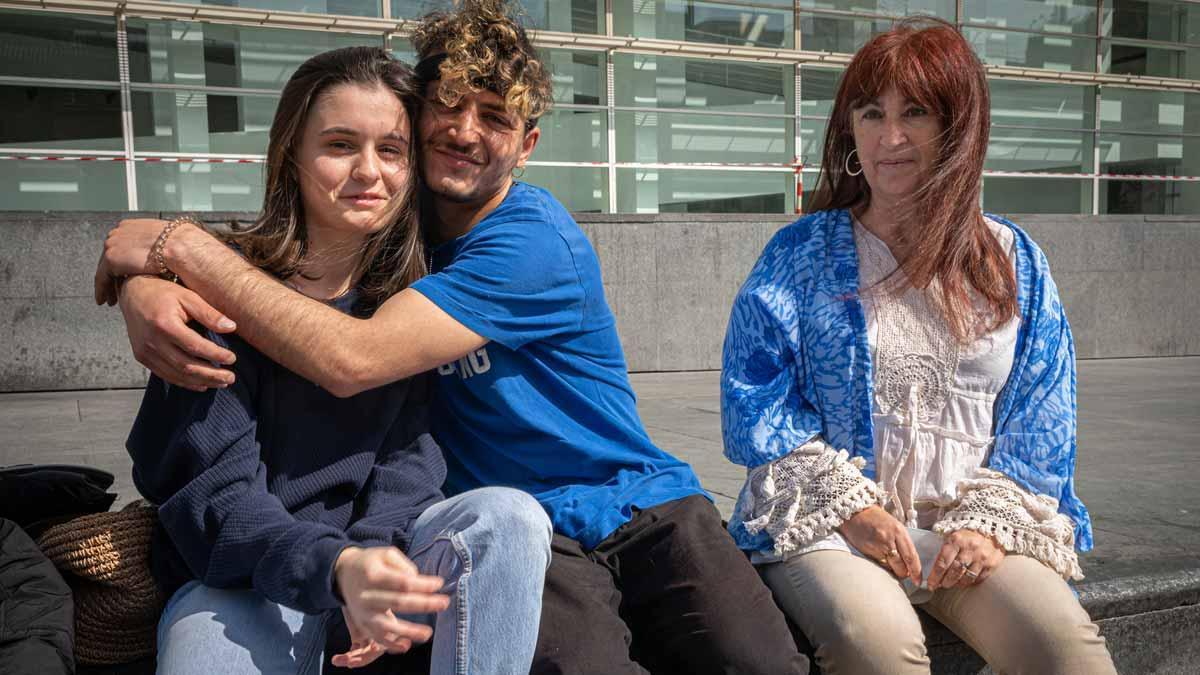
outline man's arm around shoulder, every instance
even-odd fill
[[[422,295],[408,288],[391,298],[369,319],[358,319],[294,291],[247,262],[233,250],[198,227],[183,224],[172,233],[162,251],[167,267],[180,276],[189,288],[234,321],[241,337],[273,360],[340,396],[348,396],[446,364],[484,345],[488,341],[459,323]],[[173,291],[169,297],[150,299],[145,291],[129,304],[160,302],[169,308],[155,312],[155,325],[131,325],[147,312],[125,311],[130,335],[149,335],[178,349],[180,354],[198,356],[197,336],[186,324],[192,316]],[[175,372],[158,373],[163,364],[142,362],[170,382]],[[228,376],[213,379],[209,386],[228,385]]]

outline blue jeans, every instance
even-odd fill
[[[430,507],[416,521],[408,557],[426,574],[442,576],[447,582],[444,591],[452,597],[450,607],[437,615],[400,617],[432,626],[432,673],[528,673],[538,634],[544,576],[550,560],[551,525],[541,506],[527,494],[507,488],[483,488],[458,495]],[[192,580],[169,599],[158,626],[158,672],[168,675],[268,673],[307,674],[320,673],[327,626],[334,613],[308,615],[272,602],[253,589],[216,589]]]

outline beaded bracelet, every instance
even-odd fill
[[[198,224],[196,220],[189,216],[182,216],[169,221],[164,227],[158,236],[151,249],[151,256],[157,264],[159,276],[173,282],[178,282],[178,275],[173,273],[167,265],[163,253],[168,238],[175,228],[184,223]]]

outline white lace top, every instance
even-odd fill
[[[994,403],[1012,368],[1019,321],[1018,317],[964,347],[954,339],[941,313],[926,290],[910,287],[901,297],[885,291],[866,292],[862,295],[872,362],[875,366],[873,407],[874,438],[879,484],[887,492],[887,509],[908,526],[929,530],[956,501],[958,484],[983,465],[992,440]],[[855,220],[854,231],[860,266],[860,283],[865,292],[895,270],[897,263],[884,243]],[[1005,251],[1010,253],[1015,237],[1005,226],[987,220]]]
[[[1019,317],[963,346],[955,340],[933,299],[937,294],[911,287],[900,295],[874,286],[898,267],[886,245],[855,220],[854,228],[867,333],[874,370],[873,414],[877,483],[864,479],[848,456],[816,438],[782,459],[750,472],[754,498],[735,517],[745,521],[749,530],[769,532],[775,541],[775,551],[751,555],[756,564],[821,549],[851,549],[835,528],[859,510],[877,502],[909,527],[944,532],[967,528],[995,536],[1006,550],[1034,556],[1065,576],[1081,578],[1073,547],[1073,532],[1052,498],[1030,494],[1001,474],[983,468],[992,442],[993,406],[1012,369]],[[1015,237],[1007,227],[988,219],[987,224],[1011,257]]]

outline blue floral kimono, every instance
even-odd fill
[[[832,209],[808,215],[779,231],[767,246],[735,300],[724,345],[721,387],[722,423],[726,457],[751,469],[779,459],[816,436],[864,461],[863,475],[875,479],[872,412],[873,378],[864,312],[859,295],[858,262],[850,212]],[[1020,323],[1012,371],[996,402],[994,440],[986,467],[1004,473],[1024,489],[1057,499],[1059,510],[1074,523],[1076,547],[1083,552],[1093,547],[1089,513],[1074,493],[1073,478],[1076,449],[1076,382],[1073,338],[1044,254],[1024,231],[1004,219],[988,216],[1013,229]],[[768,551],[773,546],[767,533],[749,534],[742,522],[730,522],[730,531],[743,550]]]

